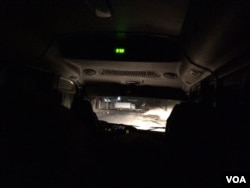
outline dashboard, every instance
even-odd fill
[[[99,120],[99,130],[98,130],[100,137],[110,140],[118,140],[121,138],[123,139],[127,137],[128,138],[135,134],[144,136],[151,140],[151,139],[157,142],[164,142],[165,138],[165,132],[156,132],[144,130],[139,130],[134,127],[130,125],[117,124],[109,123],[108,122]]]
[[[105,121],[99,121],[99,132],[103,135],[110,136],[108,137],[115,138],[121,135],[130,134],[133,132],[138,132],[138,130],[132,126],[120,124],[117,124],[109,123]]]

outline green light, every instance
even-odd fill
[[[116,48],[115,51],[116,54],[124,54],[125,53],[125,49],[123,48]]]

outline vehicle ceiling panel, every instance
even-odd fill
[[[119,32],[166,36],[176,40],[180,47],[181,60],[176,61],[175,72],[178,76],[178,79],[168,82],[169,86],[179,87],[179,78],[182,83],[182,88],[188,88],[210,75],[211,71],[215,71],[220,68],[229,63],[233,63],[237,64],[237,60],[243,55],[248,53],[250,48],[250,39],[249,35],[250,31],[250,0],[230,0],[220,1],[208,0],[204,1],[196,0],[160,0],[156,1],[148,0],[111,0],[107,1],[103,0],[63,0],[38,0],[34,1],[24,0],[3,0],[1,3],[3,12],[1,15],[3,18],[3,34],[4,62],[9,64],[20,65],[28,64],[43,67],[50,67],[66,77],[74,77],[82,78],[80,65],[73,67],[69,65],[57,45],[53,42],[57,36],[72,33],[109,33],[115,33]],[[94,10],[94,4],[97,3],[105,4],[105,2],[109,2],[105,5],[110,8],[112,16],[108,18],[101,18],[96,16]],[[153,84],[161,83],[160,81],[147,82]],[[198,72],[201,76],[193,75],[194,72]],[[172,71],[171,64],[168,70]],[[81,83],[83,80],[75,80]],[[164,70],[168,69],[167,64]]]
[[[184,21],[188,3],[188,0],[175,1],[173,0],[161,0],[157,1],[145,0],[121,0],[117,1],[115,0],[109,1],[112,13],[112,18],[101,18],[97,17],[88,5],[84,0],[61,1],[55,0],[38,0],[34,1],[4,1],[4,16],[11,21],[15,22],[19,21],[23,22],[27,25],[33,24],[33,26],[41,29],[45,32],[56,34],[75,32],[98,31],[113,31],[128,32],[159,33],[177,37],[180,34],[182,25]],[[16,18],[17,15],[18,21]]]
[[[71,59],[69,60],[65,60],[69,63],[77,67],[81,70],[79,81],[81,84],[85,84],[89,82],[102,82],[115,83],[124,84],[135,83],[139,85],[145,85],[164,86],[176,88],[181,88],[182,84],[181,80],[177,77],[178,78],[168,78],[164,77],[164,73],[169,72],[176,73],[180,62],[165,63],[153,62],[155,63],[147,62],[132,62],[110,61],[105,61],[83,60],[77,60]],[[132,72],[131,75],[104,75],[100,73],[104,70],[117,71]],[[154,72],[160,75],[156,77],[145,77],[138,75],[133,75],[135,71],[142,72]],[[94,75],[90,75],[84,74],[84,70],[88,70],[90,69],[96,72]]]

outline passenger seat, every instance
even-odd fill
[[[91,144],[87,136],[89,135],[87,130],[81,126],[77,119],[73,117],[69,110],[61,106],[53,92],[43,91],[36,92],[35,90],[27,92],[21,90],[17,93],[9,88],[8,93],[6,91],[3,96],[4,100],[1,104],[0,108],[1,122],[1,172],[0,181],[1,187],[74,187],[78,186],[85,187],[97,187],[98,180],[96,174],[96,165],[89,148]]]
[[[98,120],[97,116],[93,110],[92,106],[90,101],[84,99],[78,96],[75,96],[71,108],[71,110],[74,115],[82,124],[82,126],[88,130],[92,137],[92,138],[97,136],[98,122]]]
[[[167,161],[168,171],[167,175],[168,185],[172,187],[192,188],[197,187],[214,187],[218,180],[219,176],[216,172],[218,172],[219,164],[218,147],[216,146],[218,138],[218,134],[215,126],[217,121],[214,115],[212,107],[207,106],[203,104],[195,104],[183,103],[175,106],[167,122],[167,127],[168,133],[166,134],[167,138],[167,148],[168,152]]]

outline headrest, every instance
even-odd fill
[[[90,101],[86,100],[76,96],[73,101],[71,108],[71,110],[78,114],[85,115],[83,114],[87,115],[86,114],[88,115],[92,113],[94,113]]]
[[[207,131],[207,124],[213,119],[213,115],[212,110],[210,107],[203,104],[197,103],[182,103],[175,106],[170,116],[167,121],[167,129],[169,134],[176,133],[179,135],[185,135],[190,134],[194,135],[195,133],[196,132],[200,132],[199,133]]]

